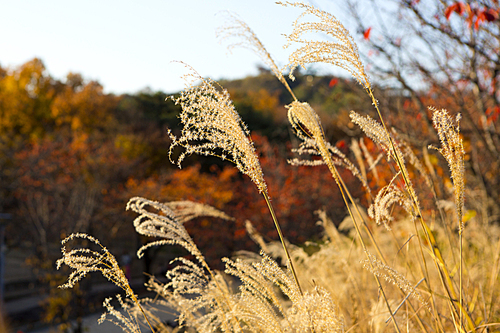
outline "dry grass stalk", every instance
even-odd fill
[[[463,222],[465,183],[464,173],[465,175],[464,156],[465,154],[462,140],[460,136],[459,128],[460,114],[458,114],[454,122],[446,110],[438,110],[434,108],[429,108],[433,113],[433,123],[441,143],[441,148],[429,147],[439,151],[447,161],[450,169],[455,195],[455,203],[460,234],[463,230],[464,226]]]
[[[266,243],[248,222],[247,228],[252,237],[266,253],[244,259],[224,259],[227,274],[240,279],[239,291],[234,291],[222,273],[212,271],[182,224],[195,217],[204,215],[231,220],[229,216],[209,206],[190,202],[160,203],[141,198],[132,198],[126,207],[140,214],[133,222],[138,233],[160,239],[145,245],[138,254],[150,246],[177,244],[188,250],[197,259],[175,258],[178,265],[167,273],[168,283],[162,284],[152,279],[148,285],[163,300],[150,300],[179,310],[179,323],[199,332],[343,332],[347,329],[367,332],[387,329],[383,321],[389,314],[396,331],[400,331],[398,322],[409,330],[462,332],[496,325],[491,318],[500,319],[500,310],[494,305],[500,294],[495,286],[499,275],[500,230],[480,228],[478,223],[468,222],[469,238],[463,239],[465,180],[464,153],[457,120],[453,121],[446,111],[433,109],[433,119],[441,144],[439,151],[448,162],[455,191],[455,210],[458,216],[460,249],[459,292],[456,292],[456,279],[447,267],[445,259],[453,257],[455,249],[445,247],[443,228],[436,224],[431,227],[425,222],[405,164],[405,158],[431,183],[426,171],[410,147],[394,132],[389,132],[382,118],[378,121],[352,112],[351,119],[398,165],[392,181],[380,189],[369,212],[378,224],[393,221],[390,232],[381,228],[369,228],[336,168],[340,165],[347,168],[360,179],[369,192],[365,174],[370,170],[379,183],[377,168],[379,158],[374,160],[362,140],[352,148],[362,172],[343,154],[327,142],[319,117],[309,104],[297,100],[272,58],[250,28],[233,15],[230,24],[218,32],[223,39],[236,37],[241,39],[229,47],[244,46],[259,54],[294,97],[294,102],[287,106],[289,121],[302,142],[296,153],[321,156],[322,160],[294,160],[295,165],[327,165],[343,196],[355,230],[339,232],[323,212],[320,216],[327,234],[323,242],[314,245],[315,250],[307,252],[302,247],[286,246],[267,192],[267,186],[248,130],[235,110],[228,93],[214,81],[203,78],[193,70],[186,77],[189,85],[179,98],[171,98],[182,106],[181,121],[184,127],[178,139],[169,131],[173,143],[170,150],[170,159],[176,146],[185,148],[177,160],[178,165],[189,154],[213,155],[232,161],[242,173],[248,175],[264,196],[279,234],[283,250],[276,251],[277,243]],[[294,69],[315,62],[325,62],[345,69],[366,89],[380,117],[380,111],[357,51],[357,47],[349,33],[334,16],[304,4],[285,2],[280,5],[298,7],[305,10],[294,23],[294,30],[288,37],[288,43],[302,43],[301,47],[292,53],[288,67],[292,78]],[[146,316],[114,258],[96,239],[84,234],[76,234],[64,239],[63,244],[75,238],[85,239],[100,247],[100,252],[87,249],[63,250],[63,258],[57,261],[59,268],[64,262],[74,269],[64,287],[71,287],[90,271],[99,271],[111,281],[121,287],[135,303],[134,308],[119,298],[120,305],[131,312],[129,318],[122,316],[107,302],[108,313],[116,315],[125,330],[136,331],[136,306]],[[322,31],[335,40],[327,42],[307,40],[303,35]],[[474,295],[469,301],[465,296],[463,278],[465,261],[468,265],[467,275]],[[402,219],[389,209],[398,203],[409,215],[409,219]],[[489,270],[479,263],[483,257],[492,259],[495,264]],[[290,269],[282,269],[275,260],[286,257]],[[318,18],[319,22],[299,22],[308,15]],[[430,281],[439,281],[444,290],[436,291]],[[435,262],[436,270],[427,269],[427,260]],[[398,177],[404,178],[404,186],[395,186]],[[497,246],[481,246],[486,240],[495,242]],[[376,250],[377,258],[369,251],[371,245]],[[416,220],[420,221],[422,232],[417,229]],[[365,170],[362,152],[369,167]],[[300,269],[295,271],[291,257]],[[374,275],[378,284],[369,283]],[[468,250],[481,248],[480,254]],[[390,266],[383,254],[391,258]],[[425,279],[426,287],[418,287]],[[146,318],[155,316],[149,311]],[[361,262],[365,268],[352,262]],[[415,285],[408,281],[421,281]],[[429,251],[422,251],[425,244]]]
[[[216,156],[234,163],[241,172],[249,177],[256,185],[259,191],[264,197],[288,260],[289,265],[299,289],[301,289],[278,221],[271,202],[258,157],[252,142],[249,131],[234,108],[228,92],[213,80],[203,78],[190,67],[192,73],[185,75],[188,85],[179,98],[171,97],[176,104],[180,104],[182,108],[180,117],[183,127],[180,138],[175,137],[169,129],[169,134],[172,141],[169,153],[172,162],[173,147],[182,146],[186,151],[181,153],[177,161],[178,167],[186,156],[193,153]],[[194,86],[193,81],[201,81],[200,86]]]
[[[80,239],[89,241],[99,247],[100,251],[95,251],[86,247],[78,248],[68,251],[63,246],[62,251],[63,257],[56,262],[58,270],[64,264],[75,270],[70,274],[66,283],[60,286],[60,288],[71,288],[90,272],[99,272],[111,282],[122,289],[125,293],[140,309],[153,333],[155,332],[145,313],[131,287],[124,273],[121,269],[115,257],[95,238],[89,235],[82,233],[76,233],[70,235],[61,242],[63,245],[75,239]],[[134,333],[140,329],[134,327],[134,322],[127,322],[126,327],[131,328]]]

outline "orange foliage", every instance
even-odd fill
[[[105,220],[104,213],[108,208],[103,203],[102,196],[108,192],[126,171],[133,161],[125,160],[112,143],[99,142],[91,139],[86,135],[82,135],[70,140],[60,137],[56,139],[46,138],[38,140],[26,146],[21,150],[15,153],[14,160],[17,178],[17,183],[13,192],[19,203],[18,215],[28,223],[22,226],[26,233],[32,234],[33,239],[37,241],[42,253],[47,254],[49,242],[58,241],[62,235],[74,232],[86,232],[91,226],[91,220],[101,213],[101,222]],[[110,228],[101,223],[91,227],[95,232],[99,231],[101,227],[106,228],[108,237]]]
[[[117,98],[111,95],[105,95],[103,92],[103,87],[94,80],[84,85],[80,82],[65,86],[62,91],[56,97],[51,105],[51,114],[54,118],[57,126],[66,126],[72,131],[80,131],[89,132],[101,128],[106,128],[110,127],[113,119],[112,114],[112,110],[117,106]]]

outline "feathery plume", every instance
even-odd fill
[[[294,23],[294,30],[287,38],[288,42],[285,46],[286,49],[293,41],[304,45],[293,52],[289,57],[289,63],[287,67],[290,68],[290,78],[293,79],[293,72],[298,66],[305,68],[305,64],[319,62],[331,64],[347,70],[368,92],[371,88],[370,82],[360,58],[357,46],[349,32],[336,17],[329,13],[320,10],[310,5],[301,3],[277,2],[283,6],[290,6],[302,8],[305,11],[298,17]],[[315,33],[322,32],[332,37],[335,41],[316,41],[304,39],[303,35],[309,33]],[[299,20],[309,14],[317,17],[320,22],[299,22]]]
[[[230,326],[235,327],[239,325],[234,315],[227,316],[226,314],[231,313],[234,305],[230,297],[230,292],[225,289],[223,279],[216,273],[211,270],[200,251],[182,224],[177,220],[174,212],[165,204],[142,198],[136,197],[129,200],[127,210],[132,210],[140,215],[134,221],[134,225],[138,233],[143,235],[162,238],[142,246],[138,251],[138,257],[142,256],[144,250],[152,246],[165,245],[181,245],[195,257],[199,264],[182,257],[174,259],[179,265],[167,272],[170,282],[165,285],[164,290],[173,289],[173,294],[167,293],[163,294],[172,305],[178,304],[180,313],[179,321],[183,323],[192,319],[197,322],[190,323],[201,332],[211,332],[222,327],[226,330]],[[198,295],[195,299],[186,296]],[[200,311],[200,309],[211,309],[211,311]],[[154,213],[151,208],[158,211]],[[179,205],[174,203],[174,207]]]
[[[387,230],[391,230],[389,223],[394,219],[391,215],[391,211],[390,207],[396,203],[403,207],[413,218],[413,207],[411,202],[407,196],[397,187],[391,184],[390,185],[383,187],[378,193],[374,200],[373,204],[371,204],[368,210],[368,215],[375,220],[378,225],[384,224]]]
[[[140,214],[133,222],[135,228],[138,233],[147,236],[161,238],[160,240],[154,241],[142,246],[136,253],[140,259],[146,249],[153,246],[170,245],[179,245],[183,247],[192,254],[199,260],[204,261],[203,256],[190,236],[182,224],[177,221],[175,214],[169,207],[164,204],[139,197],[135,197],[130,199],[125,208]],[[157,212],[152,212],[146,208],[151,208],[157,210]]]
[[[349,115],[352,122],[359,126],[368,137],[377,144],[381,146],[383,150],[387,151],[387,156],[388,160],[390,159],[392,154],[393,154],[389,138],[389,134],[385,130],[382,125],[375,120],[369,116],[362,116],[354,111],[350,111]]]
[[[67,252],[65,247],[62,248],[63,258],[56,260],[57,270],[64,264],[76,270],[69,275],[67,282],[59,287],[64,289],[72,287],[89,273],[98,271],[111,282],[120,288],[125,291],[126,296],[130,298],[137,306],[143,315],[152,332],[155,333],[147,316],[134,293],[124,272],[120,267],[115,257],[95,238],[87,234],[81,233],[73,233],[61,242],[63,245],[75,239],[82,239],[90,241],[99,247],[101,251],[94,251],[88,248],[77,248]],[[140,330],[134,321],[128,320],[124,317],[119,319],[123,324],[123,328],[127,331],[134,332],[140,332]],[[105,302],[104,306],[112,313],[112,307],[108,307]],[[126,305],[121,300],[119,295],[118,297],[122,306]],[[101,319],[105,320],[105,316]]]
[[[106,298],[103,303],[103,305],[107,312],[104,312],[100,318],[99,317],[98,323],[101,324],[107,321],[111,322],[121,328],[124,332],[133,333],[141,333],[137,318],[132,315],[130,311],[130,304],[123,300],[120,295],[116,295],[118,301],[123,311],[117,311],[111,303],[112,298]],[[121,312],[125,311],[126,315]]]
[[[459,227],[459,232],[462,233],[464,226],[463,219],[464,203],[465,181],[465,176],[464,157],[465,153],[462,140],[460,136],[459,128],[460,114],[458,114],[454,122],[445,109],[438,110],[432,107],[428,108],[433,112],[433,124],[436,130],[441,143],[441,148],[429,147],[437,150],[441,153],[448,163],[450,169],[455,195],[455,203],[458,217]]]
[[[186,156],[194,153],[198,154],[215,156],[232,161],[242,173],[250,177],[260,192],[267,192],[267,187],[259,161],[249,131],[234,108],[228,92],[221,87],[218,83],[210,79],[204,79],[193,69],[186,65],[191,70],[189,74],[184,75],[187,84],[185,89],[178,98],[169,97],[183,108],[179,118],[184,126],[178,139],[169,129],[168,133],[172,141],[169,151],[170,160],[174,163],[172,159],[173,151],[176,146],[180,146],[185,149],[178,158],[177,163],[179,167]],[[194,86],[195,81],[200,81],[200,85]]]
[[[229,51],[231,51],[235,48],[240,47],[246,48],[252,51],[259,56],[264,63],[271,69],[273,73],[283,84],[287,85],[287,84],[281,72],[270,54],[259,39],[253,30],[243,21],[236,15],[229,12],[225,12],[228,18],[226,24],[217,29],[216,33],[221,42],[230,40],[232,41],[228,46]]]
[[[335,165],[340,166],[350,171],[362,184],[371,196],[371,191],[369,187],[365,176],[360,171],[337,147],[333,146],[328,142],[325,142],[327,148]],[[298,149],[292,149],[292,152],[296,153],[299,155],[312,155],[321,156],[321,154],[318,146],[316,140],[309,138],[304,138]],[[312,166],[324,165],[328,163],[323,159],[307,160],[303,160],[296,158],[287,161],[292,165],[299,166],[297,165]]]
[[[363,267],[367,269],[377,276],[383,278],[387,281],[397,286],[416,299],[429,309],[430,307],[428,303],[422,296],[412,285],[404,276],[397,271],[376,258],[377,257],[368,251],[366,251],[367,259],[361,261]]]
[[[62,258],[56,261],[56,266],[59,270],[63,263],[75,270],[69,276],[67,282],[59,287],[64,289],[73,287],[90,272],[99,272],[111,282],[125,291],[127,296],[135,299],[135,296],[123,271],[120,267],[115,257],[96,238],[84,233],[75,233],[62,240],[63,245],[75,239],[81,239],[90,241],[99,247],[101,251],[95,251],[88,248],[78,248],[67,251],[65,246],[62,247]]]
[[[288,109],[288,118],[296,134],[300,139],[305,140],[311,137],[317,141],[320,139],[324,140],[323,135],[323,131],[320,119],[316,112],[312,108],[307,102],[295,101],[285,107]]]
[[[176,218],[177,222],[183,224],[195,218],[203,216],[207,217],[211,217],[223,219],[229,221],[234,221],[234,218],[215,208],[209,205],[195,202],[187,200],[183,201],[173,201],[163,204],[172,210]]]
[[[405,164],[404,154],[401,151],[401,143],[398,143],[390,133],[386,131],[384,126],[369,116],[364,117],[351,110],[350,115],[351,121],[359,126],[369,138],[381,147],[386,152],[388,161],[392,158],[397,164],[399,168],[399,173],[405,182],[405,187],[409,194],[414,206],[415,210],[419,210],[419,202],[411,181],[407,176],[409,174]],[[414,154],[407,151],[407,156],[408,154],[412,160]]]

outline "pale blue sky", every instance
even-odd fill
[[[3,1],[0,23],[0,63],[2,67],[17,66],[34,57],[42,58],[51,76],[61,79],[70,71],[80,73],[87,79],[99,80],[107,92],[122,93],[132,93],[146,87],[167,92],[174,92],[182,89],[183,83],[180,77],[186,71],[182,66],[170,61],[181,60],[191,65],[203,76],[209,76],[215,79],[226,78],[239,78],[255,73],[259,59],[248,50],[242,49],[228,54],[225,46],[218,43],[215,34],[216,28],[224,23],[223,10],[228,10],[237,14],[255,31],[279,64],[285,65],[289,51],[282,48],[285,40],[282,34],[291,32],[293,20],[301,13],[298,9],[281,7],[272,0],[129,0],[113,1],[95,0],[79,1],[57,0],[44,1],[36,0]],[[327,1],[313,1],[319,7],[328,11],[337,10],[343,1]],[[342,13],[338,11],[335,15],[342,20]]]

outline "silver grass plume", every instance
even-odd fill
[[[234,221],[235,219],[221,211],[209,205],[195,202],[187,200],[183,201],[173,201],[165,203],[165,205],[172,210],[176,218],[177,222],[183,224],[193,219],[201,216],[218,218],[229,221]]]
[[[389,266],[385,264],[381,261],[374,255],[368,251],[365,251],[368,259],[362,260],[363,267],[367,269],[377,276],[383,278],[387,281],[397,286],[402,290],[412,297],[416,299],[423,305],[430,310],[430,305],[405,277],[397,271]]]
[[[368,215],[375,220],[376,223],[380,225],[383,223],[387,230],[391,230],[389,223],[394,219],[391,215],[391,206],[396,203],[398,204],[408,212],[412,218],[414,217],[412,204],[408,197],[397,187],[391,184],[381,188],[374,200],[373,204],[371,204],[368,210]]]
[[[331,64],[347,70],[367,91],[371,91],[371,85],[360,58],[357,46],[349,32],[336,17],[329,13],[320,10],[310,5],[301,3],[279,2],[277,4],[302,8],[305,11],[295,20],[293,32],[287,36],[288,43],[285,45],[285,49],[293,42],[304,44],[292,53],[289,57],[289,63],[287,67],[290,68],[290,78],[293,79],[293,71],[299,66],[305,68],[306,64],[319,62]],[[315,33],[322,32],[333,38],[334,41],[317,41],[305,39],[303,35],[309,33]],[[319,22],[299,22],[305,15],[312,15],[319,19]]]
[[[197,332],[216,332],[221,330],[227,332],[241,332],[235,310],[238,305],[223,277],[217,272],[211,272],[211,277],[205,273],[203,269],[191,261],[181,257],[176,259],[180,264],[173,269],[167,272],[168,283],[162,286],[159,295],[163,296],[169,307],[178,311],[180,315],[178,319],[179,324],[195,328]]]
[[[328,148],[328,144],[325,139],[323,130],[319,116],[317,114],[307,102],[294,101],[289,105],[285,106],[288,108],[288,118],[297,136],[305,142],[310,142],[305,144],[312,147],[319,152],[319,154],[329,168],[335,180],[339,183],[338,175],[330,152]]]
[[[180,146],[185,149],[177,159],[177,165],[180,167],[185,157],[191,154],[210,155],[219,157],[224,160],[232,161],[241,172],[250,177],[257,187],[259,191],[267,193],[267,187],[259,161],[249,131],[234,108],[228,92],[221,87],[218,83],[210,79],[204,79],[193,69],[186,65],[191,70],[189,74],[183,75],[186,82],[186,88],[179,97],[170,97],[174,102],[182,107],[182,111],[179,117],[184,126],[178,139],[169,129],[168,133],[172,141],[169,152],[171,162],[175,146]],[[200,85],[194,85],[195,81],[200,81]]]
[[[270,54],[259,39],[253,30],[243,21],[239,17],[232,13],[226,12],[228,18],[226,24],[218,28],[216,33],[221,42],[231,40],[231,42],[228,46],[229,52],[238,47],[246,48],[252,51],[259,56],[264,63],[270,68],[275,76],[286,86],[287,84],[281,72]]]
[[[166,273],[170,281],[164,286],[166,292],[170,287],[175,291],[171,293],[167,292],[163,294],[171,305],[178,305],[177,310],[181,313],[179,319],[180,323],[188,322],[191,326],[196,327],[199,332],[212,332],[219,329],[229,331],[231,327],[238,331],[239,324],[233,314],[234,303],[224,282],[220,275],[212,271],[206,262],[202,254],[186,230],[183,224],[178,221],[175,212],[168,205],[142,198],[136,197],[129,200],[126,210],[132,210],[140,215],[133,221],[137,232],[143,235],[160,238],[141,247],[138,251],[138,257],[142,256],[144,250],[152,246],[165,245],[180,245],[195,257],[199,264],[182,257],[173,260],[180,264]],[[179,203],[174,203],[173,208],[180,208]],[[183,218],[192,216],[192,214],[186,214]]]
[[[59,270],[63,263],[75,270],[69,274],[67,282],[58,287],[64,289],[74,287],[76,283],[85,277],[88,273],[95,272],[101,272],[102,275],[114,284],[124,290],[127,296],[130,297],[136,301],[135,296],[123,271],[114,256],[96,238],[84,233],[75,233],[62,240],[62,246],[75,239],[87,240],[99,247],[100,251],[95,251],[88,248],[76,248],[68,251],[64,245],[62,248],[62,258],[56,261],[56,266]]]
[[[122,329],[124,332],[133,333],[140,333],[141,331],[138,324],[137,318],[132,317],[129,311],[130,309],[130,304],[123,300],[120,295],[116,295],[121,308],[124,311],[117,311],[111,303],[112,297],[104,299],[103,305],[106,309],[107,312],[103,313],[101,317],[99,318],[98,323],[101,324],[107,321],[111,322]],[[122,312],[125,311],[126,315]]]
[[[362,116],[354,111],[350,111],[349,115],[353,123],[359,126],[366,135],[369,138],[381,147],[387,154],[388,161],[394,154],[389,138],[387,133],[381,124],[369,116]]]
[[[327,142],[325,142],[334,164],[342,167],[350,171],[362,184],[371,195],[371,191],[368,185],[366,178],[354,164],[336,147]],[[310,138],[304,138],[298,149],[292,149],[292,152],[296,153],[299,155],[313,155],[322,156],[318,149],[318,146],[315,139]],[[292,165],[299,166],[297,165],[310,166],[326,165],[326,161],[322,159],[310,160],[303,160],[296,158],[287,161]]]
[[[438,110],[431,107],[429,108],[433,113],[433,124],[436,130],[441,143],[441,148],[429,147],[437,150],[441,153],[448,163],[450,169],[455,195],[455,202],[459,226],[459,232],[462,233],[464,226],[463,219],[465,184],[465,176],[464,157],[465,153],[459,129],[460,114],[458,114],[454,122],[445,109]]]
[[[134,197],[129,200],[126,207],[127,210],[131,210],[140,215],[133,222],[136,231],[140,234],[151,237],[161,238],[160,240],[154,241],[142,246],[137,252],[138,257],[141,258],[145,250],[152,246],[169,245],[179,245],[183,247],[193,255],[200,261],[204,261],[203,256],[183,225],[177,221],[175,214],[167,205],[154,201],[138,197]]]
[[[404,155],[402,152],[400,146],[401,146],[389,132],[378,122],[369,116],[362,116],[354,111],[350,111],[350,117],[352,122],[358,125],[365,134],[369,138],[382,148],[386,152],[388,161],[392,158],[396,163],[399,159],[400,163],[397,163],[401,176],[408,175],[408,172],[405,163]],[[419,204],[418,199],[410,179],[405,176],[405,188],[409,193],[415,209],[418,210]],[[413,153],[409,155],[412,158]]]
[[[75,269],[69,276],[67,282],[59,287],[64,289],[73,287],[78,282],[91,272],[99,272],[110,281],[124,291],[126,295],[136,304],[146,320],[152,332],[155,332],[144,310],[141,306],[128,281],[123,270],[120,267],[115,257],[95,238],[87,234],[81,233],[75,233],[62,240],[63,245],[75,239],[80,239],[87,240],[99,247],[101,251],[95,251],[88,248],[78,248],[68,251],[63,246],[62,251],[63,257],[55,262],[58,270],[63,263],[71,268]],[[141,332],[134,325],[133,321],[122,321],[126,329],[132,332]]]
[[[108,321],[120,327],[124,332],[137,333],[141,333],[140,326],[143,317],[142,312],[146,315],[151,324],[160,332],[170,332],[158,315],[161,310],[146,303],[151,303],[149,298],[141,298],[139,301],[140,304],[147,305],[148,308],[140,307],[129,299],[122,299],[121,295],[117,294],[116,297],[120,306],[121,310],[116,310],[111,303],[112,299],[111,297],[105,299],[103,305],[106,310],[98,320],[98,324]],[[162,302],[155,302],[156,305]]]
[[[112,298],[111,297],[104,299],[103,305],[106,310],[98,320],[98,323],[101,324],[107,321],[112,323],[121,328],[122,332],[133,333],[141,333],[139,324],[139,320],[140,310],[136,310],[135,304],[128,299],[124,300],[122,299],[121,295],[117,294],[116,297],[120,306],[121,310],[116,310],[111,303]],[[149,318],[153,318],[152,314],[148,311],[146,311]],[[157,319],[154,324],[162,324]]]
[[[285,308],[282,297],[278,294],[274,284],[270,281],[257,270],[254,263],[249,263],[240,259],[233,261],[224,257],[225,267],[225,273],[237,277],[241,282],[239,296],[239,318],[248,324],[252,328],[259,332],[283,332],[288,324],[281,319],[285,312]]]
[[[293,305],[288,314],[287,318],[296,332],[306,332],[310,331],[315,332],[333,332],[337,333],[345,332],[346,330],[343,316],[340,313],[337,305],[333,300],[330,294],[325,289],[320,286],[315,286],[313,290],[306,292],[299,302]]]
[[[345,331],[344,321],[331,297],[327,291],[317,286],[311,291],[307,291],[302,295],[298,289],[289,271],[285,271],[279,267],[277,263],[268,256],[261,253],[263,259],[259,262],[249,263],[238,259],[235,261],[224,259],[226,263],[226,273],[238,277],[242,283],[240,287],[240,309],[242,313],[240,318],[251,325],[257,331],[290,332],[341,332]],[[293,302],[288,307],[278,294],[275,285]]]
[[[300,290],[299,283],[278,222],[272,206],[263,174],[249,131],[234,108],[228,92],[221,87],[218,83],[210,79],[204,79],[189,66],[191,73],[184,76],[187,86],[179,98],[171,97],[174,101],[182,107],[180,118],[184,126],[179,138],[175,137],[170,130],[168,132],[172,141],[169,153],[172,162],[173,149],[177,146],[185,147],[185,151],[180,154],[177,162],[178,166],[186,156],[193,153],[216,156],[232,161],[242,173],[249,176],[265,199],[271,214],[288,260],[291,269]],[[194,86],[193,81],[202,81],[198,86]]]
[[[417,170],[424,179],[426,184],[430,188],[432,188],[432,181],[427,171],[424,166],[420,160],[415,154],[409,144],[402,138],[400,134],[397,133],[396,129],[392,128],[392,133],[394,137],[397,141],[403,154],[407,159],[410,164]]]

